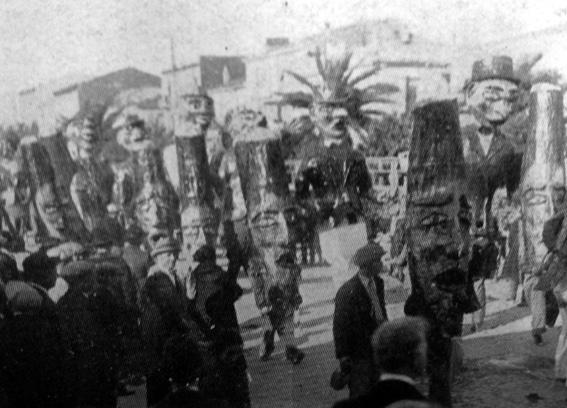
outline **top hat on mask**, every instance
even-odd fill
[[[495,56],[489,61],[486,59],[481,59],[474,62],[472,68],[471,79],[466,82],[464,88],[467,89],[474,83],[486,80],[496,79],[505,80],[513,83],[519,85],[521,81],[514,73],[513,59],[508,56]]]

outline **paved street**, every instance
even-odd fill
[[[512,302],[498,300],[493,296],[498,290],[498,283],[488,282],[487,289],[489,301],[485,328],[478,333],[470,334],[470,328],[466,324],[463,342],[465,361],[463,372],[456,379],[454,397],[456,407],[565,407],[567,399],[567,387],[553,381],[553,355],[558,334],[557,329],[550,330],[544,335],[545,343],[543,347],[533,346],[529,329],[530,319],[528,309],[514,306]],[[237,302],[237,310],[242,329],[251,378],[251,389],[253,408],[271,408],[330,407],[334,401],[346,397],[346,392],[336,392],[329,385],[330,375],[337,365],[334,356],[332,333],[333,298],[336,290],[332,278],[332,268],[310,268],[304,270],[301,291],[304,301],[298,316],[299,322],[297,332],[307,356],[301,365],[293,366],[284,360],[283,347],[279,346],[269,362],[260,362],[258,358],[258,346],[261,341],[260,317],[256,309],[250,287],[244,278],[239,282],[245,289],[245,295]],[[391,319],[403,315],[403,304],[409,292],[396,281],[386,276],[388,312]],[[143,388],[139,388],[135,396],[121,400],[120,407],[133,407],[144,406]]]

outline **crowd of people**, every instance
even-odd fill
[[[397,266],[408,267],[412,290],[403,310],[408,317],[389,321],[382,278],[384,248],[374,241],[392,224],[387,207],[373,195],[372,182],[363,153],[362,106],[374,100],[347,75],[350,58],[323,63],[321,51],[313,53],[324,83],[308,95],[311,121],[292,195],[280,139],[260,112],[243,107],[225,123],[222,148],[210,161],[205,138],[214,117],[214,101],[201,86],[186,89],[172,113],[175,130],[172,144],[161,151],[151,142],[143,118],[124,112],[117,124],[115,149],[124,151],[122,161],[109,163],[101,157],[99,129],[92,114],[77,118],[77,135],[22,139],[8,166],[11,174],[1,209],[0,266],[0,404],[7,407],[116,407],[119,396],[131,393],[130,386],[144,384],[148,407],[212,406],[251,407],[247,364],[235,303],[244,294],[236,279],[243,271],[250,280],[261,323],[260,361],[270,360],[280,337],[288,364],[300,365],[306,356],[294,332],[294,315],[303,303],[298,248],[302,263],[322,261],[321,248],[356,224],[364,225],[364,244],[348,261],[357,271],[337,290],[333,320],[334,347],[339,367],[331,376],[331,386],[337,390],[348,386],[350,398],[335,406],[451,406],[454,373],[459,364],[458,338],[462,335],[464,314],[474,313],[473,328],[481,330],[486,304],[484,281],[494,276],[498,257],[498,227],[490,205],[496,190],[504,187],[521,202],[517,238],[515,277],[523,276],[524,295],[533,312],[534,341],[541,343],[546,321],[546,299],[555,300],[563,319],[567,319],[564,257],[567,227],[563,221],[566,190],[564,151],[549,148],[565,142],[563,125],[541,126],[562,116],[562,98],[553,86],[535,88],[530,95],[530,127],[525,149],[520,155],[500,128],[513,112],[520,91],[511,58],[502,56],[476,64],[464,90],[475,123],[462,129],[455,100],[426,101],[414,109],[405,207],[396,221],[390,251]],[[556,353],[556,378],[564,380],[567,360],[567,337],[564,326]],[[430,384],[427,399],[415,384],[426,373]],[[226,269],[220,266],[217,258],[220,248],[226,255]],[[335,274],[347,274],[342,265],[332,265]],[[322,223],[335,235],[319,235]],[[352,242],[331,242],[335,248]],[[284,100],[293,105],[293,94]],[[372,77],[374,69],[360,76]]]

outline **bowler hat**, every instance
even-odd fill
[[[180,249],[178,243],[171,237],[163,237],[158,240],[153,249],[151,253],[152,258],[154,258],[158,255],[165,253],[179,253]]]
[[[57,266],[57,260],[53,258],[50,258],[43,249],[28,256],[23,262],[23,273],[24,279],[36,281],[37,278],[44,275],[52,273],[54,268]]]
[[[472,83],[491,79],[500,79],[509,81],[518,84],[522,81],[514,75],[513,62],[512,57],[506,56],[494,56],[490,62],[484,59],[478,60],[473,63],[471,78],[465,85],[467,89]]]
[[[380,261],[382,257],[385,253],[384,249],[378,244],[374,242],[370,242],[361,248],[357,250],[352,260],[355,265],[360,267],[369,265],[374,263]]]

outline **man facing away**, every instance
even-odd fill
[[[356,251],[352,261],[359,269],[355,276],[343,284],[337,293],[335,300],[335,308],[333,324],[333,332],[336,356],[339,361],[341,372],[349,377],[348,383],[351,398],[366,394],[371,388],[377,376],[372,354],[371,337],[375,330],[387,320],[384,296],[384,281],[378,276],[382,268],[381,257],[385,254],[380,244],[370,243]]]
[[[335,404],[334,408],[365,407],[372,407],[376,408],[385,407],[400,401],[425,401],[426,399],[415,386],[416,382],[425,372],[427,356],[427,346],[426,335],[427,325],[424,319],[412,317],[403,317],[383,324],[372,337],[372,348],[375,365],[380,369],[381,374],[377,383],[365,394],[349,400],[341,401]]]

